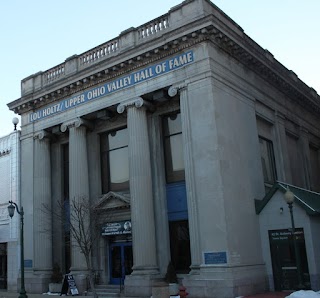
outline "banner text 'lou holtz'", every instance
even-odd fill
[[[66,99],[34,112],[30,113],[28,121],[33,122],[44,118],[67,110],[79,105],[101,97],[117,91],[137,84],[182,67],[194,61],[193,51],[190,51],[166,60],[157,64],[148,67],[104,84],[104,85],[87,90],[75,96]]]

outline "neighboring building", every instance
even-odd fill
[[[87,199],[96,209],[101,231],[93,253],[94,266],[101,284],[118,284],[124,281],[125,296],[150,297],[153,283],[165,275],[168,263],[172,261],[180,279],[192,297],[210,297],[229,298],[263,291],[274,287],[272,271],[268,255],[267,224],[256,214],[255,200],[261,201],[277,180],[319,192],[320,105],[317,93],[306,85],[291,71],[282,66],[268,51],[263,49],[245,34],[241,28],[208,0],[188,0],[170,9],[168,13],[137,28],[131,28],[123,32],[116,38],[79,55],[71,56],[62,63],[44,72],[37,73],[22,80],[21,98],[8,104],[10,109],[21,115],[21,200],[25,210],[26,235],[25,254],[27,292],[46,292],[53,263],[58,262],[65,272],[72,271],[81,292],[86,288],[84,258],[69,233],[43,210],[44,203],[55,208],[58,202],[68,205],[71,200]],[[313,281],[319,276],[319,267],[312,266],[310,282],[313,289],[319,289],[319,284]],[[309,249],[307,258],[319,260],[319,252]],[[272,225],[272,230],[288,228],[289,218],[276,227]],[[313,233],[305,233],[306,246],[313,241],[310,237]],[[319,227],[319,217],[315,215],[313,228]],[[256,203],[258,212],[265,218],[264,210]],[[52,225],[54,233],[47,233]]]
[[[300,269],[300,275],[303,285],[307,288],[311,288],[316,290],[320,290],[320,240],[318,236],[320,229],[320,194],[291,185],[280,182],[274,185],[263,200],[256,200],[256,205],[259,216],[262,247],[268,275],[270,287],[275,290],[287,290],[294,289],[299,284],[297,275],[297,271],[294,242],[292,236],[292,227],[289,209],[283,197],[288,187],[293,192],[295,199],[293,206],[293,221],[296,231],[296,245]]]
[[[10,134],[0,138],[0,210],[0,289],[17,290],[18,273],[20,261],[20,242],[18,241],[19,235],[19,228],[20,218],[15,211],[16,215],[11,219],[9,216],[8,211],[9,201],[14,201],[19,207],[20,203],[20,144],[19,139],[20,135],[20,131],[15,130]]]

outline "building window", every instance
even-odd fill
[[[127,128],[126,128],[115,131],[112,131],[102,135],[101,138],[102,170],[102,190],[104,194],[110,191],[114,191],[129,190],[129,170],[128,147],[128,132]]]
[[[303,158],[302,160],[303,155],[301,149],[299,145],[299,140],[296,136],[289,134],[287,134],[287,152],[289,159],[290,163],[291,179],[291,183],[294,185],[301,187],[306,187],[305,180],[305,176],[306,174],[303,163]]]
[[[168,183],[176,182],[185,180],[183,152],[182,139],[181,113],[176,113],[178,114],[173,114],[163,117],[164,146],[165,158],[166,178]]]
[[[310,170],[311,190],[318,192],[320,192],[320,183],[319,185],[320,179],[319,180],[320,175],[320,171],[319,154],[319,149],[314,147],[310,145],[309,147],[310,153],[310,165],[311,169]]]
[[[266,187],[268,187],[272,186],[275,182],[277,178],[276,175],[276,171],[274,154],[273,145],[271,141],[261,137],[259,137],[260,148],[261,156],[261,160],[264,179],[264,180]]]

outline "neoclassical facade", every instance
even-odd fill
[[[44,72],[40,72],[23,79],[21,85],[21,98],[8,104],[9,108],[21,116],[21,201],[25,208],[26,235],[25,254],[27,291],[41,293],[47,290],[53,263],[58,263],[64,273],[71,272],[75,277],[80,291],[86,290],[86,266],[85,259],[68,228],[58,222],[51,212],[43,212],[44,204],[55,210],[62,204],[72,214],[72,202],[85,199],[93,210],[99,236],[95,239],[92,257],[97,282],[104,285],[124,283],[124,295],[132,297],[150,297],[154,285],[164,277],[169,261],[173,263],[181,283],[187,287],[190,296],[228,298],[265,291],[272,283],[261,246],[259,218],[255,208],[255,200],[262,200],[277,179],[307,189],[318,191],[320,134],[319,127],[319,96],[293,73],[278,62],[271,53],[263,49],[245,34],[239,26],[208,0],[188,0],[170,9],[168,13],[137,28],[131,28],[123,32],[116,38],[79,55],[71,56],[60,64]]]

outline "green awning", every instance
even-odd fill
[[[320,215],[320,193],[318,193],[308,190],[289,184],[281,182],[276,182],[270,190],[265,196],[262,200],[255,199],[255,203],[256,213],[259,214],[267,204],[269,201],[278,190],[285,193],[288,187],[292,191],[295,197],[295,202],[300,206],[310,215]]]

